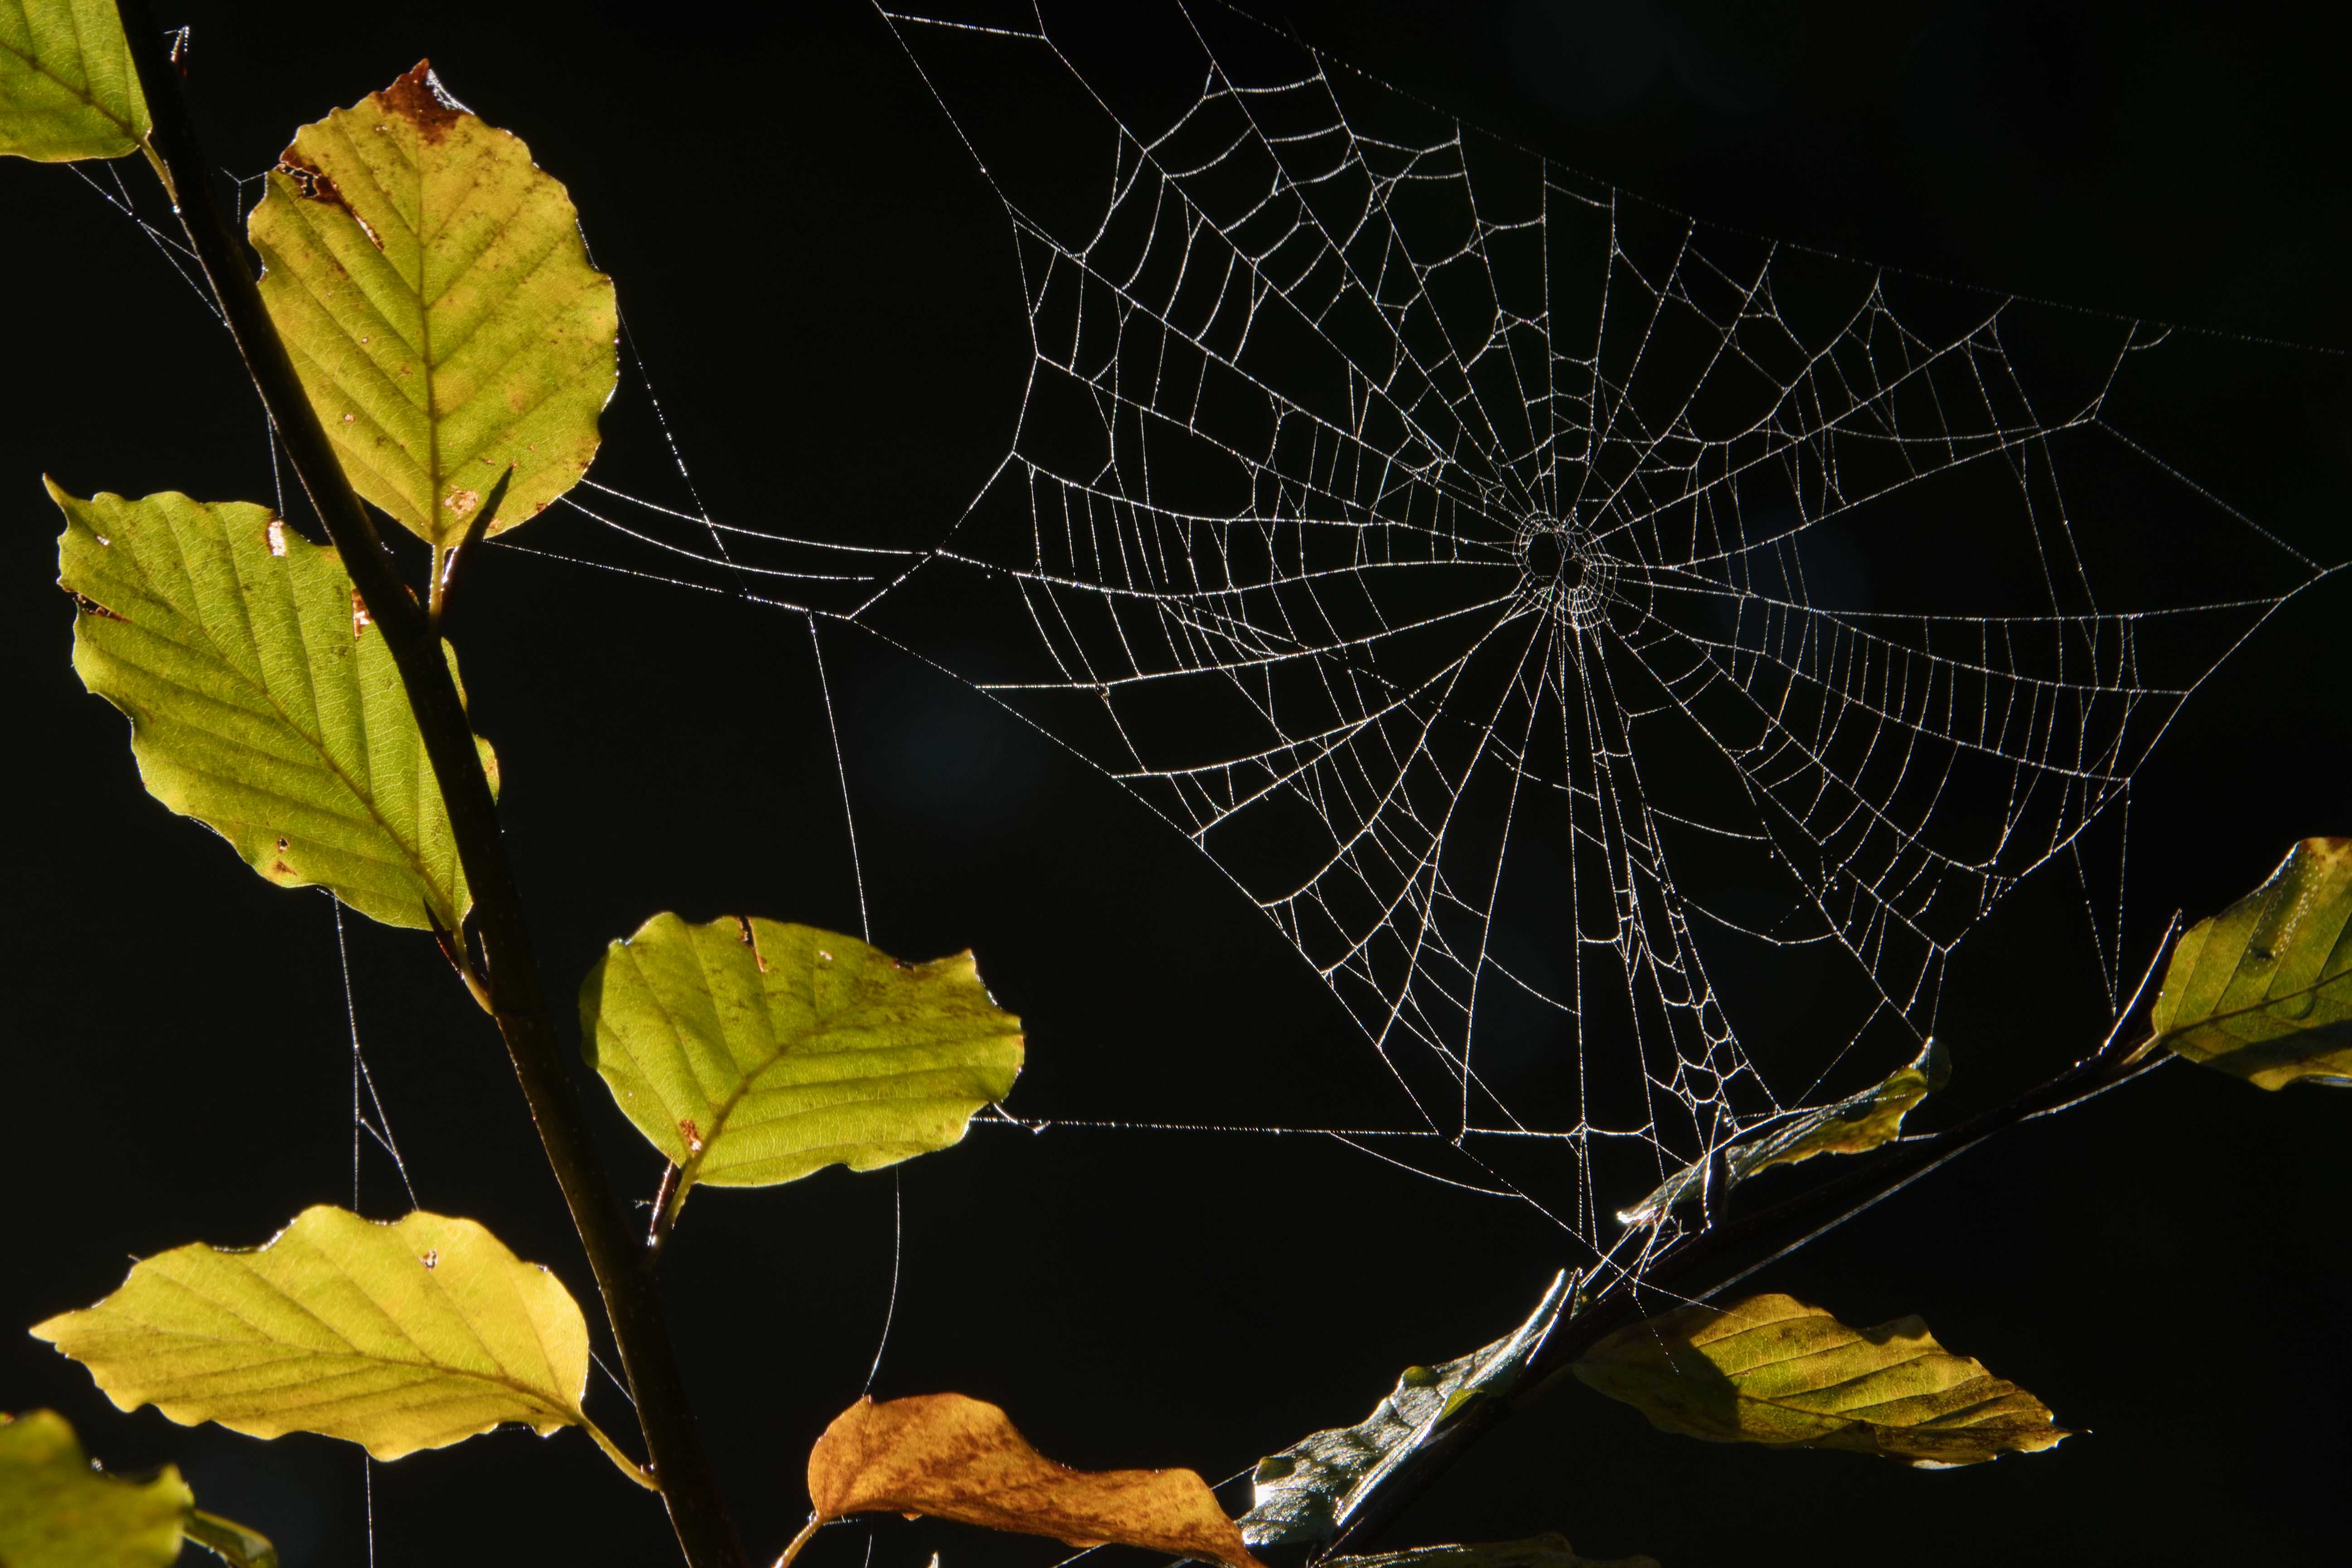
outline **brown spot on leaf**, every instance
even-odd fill
[[[681,1119],[677,1125],[690,1154],[698,1154],[703,1152],[705,1146],[695,1120],[689,1117]]]
[[[290,841],[287,837],[281,836],[276,839],[276,847],[282,854],[290,849]]]
[[[744,945],[751,949],[759,970],[761,973],[768,973],[769,966],[763,955],[760,951],[754,929],[747,917],[737,915],[736,919],[739,930],[739,940]]]
[[[355,641],[362,636],[366,628],[373,624],[372,617],[360,593],[354,588],[352,593],[353,635]]]
[[[349,212],[350,208],[332,177],[320,169],[295,146],[291,145],[283,150],[276,171],[286,175],[301,199],[316,202]]]
[[[470,514],[480,502],[480,492],[468,489],[454,489],[441,503],[456,516],[461,519]]]
[[[87,615],[128,624],[127,618],[95,600],[69,587],[60,579],[58,585],[73,598],[80,613]]]
[[[462,114],[441,87],[427,60],[423,60],[390,86],[373,95],[375,102],[387,113],[405,120],[415,126],[421,142],[433,146],[443,141]]]
[[[425,1268],[429,1271],[436,1268],[438,1258],[437,1248],[428,1248],[421,1257],[420,1260]]]

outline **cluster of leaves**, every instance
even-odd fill
[[[424,67],[295,134],[248,221],[268,311],[355,491],[428,545],[434,623],[470,549],[542,510],[586,470],[616,375],[614,285],[590,266],[571,199],[518,141],[455,104]],[[163,805],[212,828],[273,883],[318,887],[380,922],[431,931],[465,982],[488,1004],[468,935],[471,898],[437,778],[394,661],[339,556],[259,505],[173,495],[78,498],[49,486],[64,518],[59,583],[77,602],[73,663],[88,688],[126,713],[142,779]],[[577,1426],[637,1485],[659,1485],[586,1415],[587,1323],[570,1291],[473,1220],[416,1212],[389,1225],[317,1206],[248,1251],[191,1244],[137,1263],[114,1294],[31,1331],[84,1365],[114,1404],[267,1437],[299,1430],[350,1439],[386,1461],[517,1422],[544,1434]],[[611,946],[579,990],[583,1047],[622,1111],[670,1165],[650,1242],[667,1235],[697,1184],[772,1186],[836,1163],[867,1171],[956,1144],[975,1111],[1008,1094],[1024,1059],[1020,1021],[992,1004],[968,953],[910,965],[851,937],[744,915],[696,925],[665,912]],[[1260,1568],[1249,1548],[1330,1539],[1375,1485],[1477,1403],[1507,1395],[1581,1298],[1565,1275],[1512,1335],[1436,1368],[1412,1367],[1364,1423],[1316,1434],[1259,1464],[1255,1508],[1232,1521],[1193,1470],[1076,1472],[1039,1457],[1000,1409],[951,1393],[852,1406],[810,1455],[811,1525],[866,1510],[922,1513],[1088,1546],[1117,1542],[1242,1568]],[[1938,1344],[1916,1317],[1862,1330],[1783,1295],[1672,1310],[1598,1340],[1573,1364],[1579,1379],[1672,1430],[1708,1440],[1850,1449],[1936,1468],[2050,1448],[2068,1435],[2038,1399]],[[2352,840],[2308,840],[2252,896],[2187,933],[2171,959],[2146,1043],[2265,1086],[2352,1076]],[[175,1470],[136,1480],[96,1471],[62,1418],[39,1411],[0,1426],[0,1562],[16,1567],[170,1563],[187,1538],[239,1564],[275,1562],[266,1540],[199,1510]],[[46,161],[149,154],[149,113],[110,0],[26,0],[0,10],[0,152]],[[1759,1131],[1665,1181],[1620,1220],[1662,1227],[1771,1167],[1879,1149],[1949,1073],[1932,1041],[1918,1060],[1864,1093]],[[1587,1562],[1554,1537],[1344,1560],[1360,1568],[1571,1568]],[[478,739],[478,763],[495,788],[498,758]]]

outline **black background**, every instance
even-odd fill
[[[2345,1100],[2177,1069],[1947,1170],[1763,1279],[1864,1322],[1910,1310],[2091,1432],[2049,1456],[1935,1475],[1832,1454],[1760,1454],[1664,1437],[1630,1411],[1571,1391],[1496,1435],[1403,1522],[1397,1542],[1565,1531],[1587,1552],[1651,1552],[1668,1563],[2337,1562],[2347,1424]],[[870,9],[484,4],[350,8],[189,5],[198,109],[222,167],[259,172],[299,123],[380,86],[421,56],[569,184],[706,500],[719,516],[845,537],[919,535],[951,518],[1004,447],[1027,350],[1003,216]],[[39,471],[75,489],[267,499],[262,425],[225,337],[133,228],[64,170],[0,165],[10,356],[0,515],[10,772],[0,1164],[13,1199],[0,1321],[18,1327],[105,1294],[134,1257],[189,1240],[257,1243],[308,1203],[351,1201],[350,1060],[333,925],[324,899],[274,890],[141,792],[115,713],[78,689]],[[2341,268],[2347,188],[2339,58],[2321,38],[2182,7],[1451,5],[1292,5],[1297,32],[1351,62],[1604,180],[1723,222],[2021,294],[2335,350],[2352,342]],[[1220,1478],[1315,1426],[1358,1419],[1403,1364],[1455,1354],[1507,1329],[1562,1258],[1534,1215],[1410,1177],[1323,1140],[991,1129],[904,1169],[905,1273],[877,1393],[957,1388],[1003,1403],[1046,1452],[1079,1465],[1185,1463]],[[951,682],[845,631],[826,644],[877,942],[918,958],[967,945],[1031,1034],[1024,1115],[1328,1125],[1385,1116],[1360,1037],[1295,954],[1204,860],[1105,781]],[[492,552],[457,621],[478,723],[502,752],[507,824],[554,992],[654,910],[758,912],[855,931],[858,910],[803,620],[607,574]],[[772,1554],[806,1511],[798,1473],[810,1439],[864,1384],[891,1283],[893,1177],[833,1172],[781,1191],[698,1197],[666,1265],[671,1311],[709,1440],[753,1557]],[[2136,794],[2131,867],[2137,952],[2174,905],[2207,911],[2254,884],[2295,836],[2349,831],[2339,582],[2304,595],[2250,644],[2167,738]],[[424,1206],[476,1216],[586,1295],[586,1274],[496,1041],[425,942],[350,922],[358,1027]],[[670,1561],[661,1514],[578,1440],[504,1433],[375,1471],[376,1562]],[[43,1345],[0,1335],[0,1408],[58,1407],[112,1465],[178,1461],[205,1502],[277,1536],[290,1565],[366,1561],[360,1455],[319,1438],[270,1444],[118,1413]],[[2200,475],[2312,539],[2341,541],[2351,416],[2340,364],[2222,339],[2214,362],[2254,389],[2305,389],[2188,440]],[[2041,982],[2032,890],[1971,938],[1945,1005],[1948,1037],[1977,1042],[1956,1114],[2041,1075],[2088,1043],[2098,998]],[[874,1531],[875,1563],[1055,1562],[1051,1546],[888,1520]],[[599,477],[651,489],[666,463],[635,382],[625,381]],[[583,1068],[581,1082],[624,1184],[649,1193],[658,1167]],[[361,1207],[387,1217],[405,1205],[389,1163],[368,1153]],[[842,1568],[866,1549],[863,1524],[823,1536],[807,1561]],[[618,1432],[627,1413],[600,1379],[590,1408]]]

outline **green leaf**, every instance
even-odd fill
[[[250,1528],[203,1510],[191,1509],[184,1524],[186,1537],[234,1568],[278,1568],[278,1560],[272,1542]]]
[[[1733,1142],[1718,1152],[1717,1187],[1727,1191],[1769,1167],[1796,1163],[1823,1153],[1859,1154],[1895,1138],[1908,1111],[1930,1092],[1940,1091],[1949,1080],[1949,1057],[1931,1037],[1915,1060],[1870,1089],[1837,1102],[1780,1121],[1757,1135]],[[1618,1212],[1619,1223],[1630,1226],[1657,1222],[1678,1205],[1698,1200],[1708,1165],[1702,1161],[1677,1171],[1633,1208]]]
[[[149,132],[148,113],[113,0],[0,0],[0,152],[44,163],[116,158],[138,150]]]
[[[184,1521],[194,1497],[176,1469],[167,1466],[148,1480],[102,1474],[89,1461],[69,1423],[53,1412],[40,1409],[13,1419],[0,1415],[0,1563],[9,1568],[168,1568],[180,1555]]]
[[[536,168],[523,142],[454,105],[423,63],[388,88],[298,132],[249,219],[248,235],[266,265],[260,292],[357,491],[437,549],[455,543],[498,477],[512,464],[512,485],[489,531],[499,532],[532,516],[575,484],[598,448],[598,416],[616,385],[618,319],[612,280],[590,266],[574,208],[562,184]]]
[[[1254,1507],[1238,1521],[1248,1545],[1265,1547],[1332,1537],[1379,1479],[1429,1441],[1446,1422],[1471,1405],[1509,1391],[1571,1300],[1572,1279],[1563,1272],[1556,1276],[1534,1311],[1514,1332],[1479,1350],[1435,1367],[1412,1366],[1365,1421],[1350,1427],[1320,1431],[1259,1462],[1254,1475]]]
[[[182,1426],[208,1420],[260,1438],[303,1431],[355,1441],[382,1461],[454,1443],[513,1421],[545,1434],[579,1425],[635,1479],[643,1479],[583,1412],[589,1349],[581,1309],[545,1268],[522,1262],[480,1224],[420,1212],[386,1225],[323,1205],[310,1208],[260,1248],[233,1251],[194,1243],[137,1263],[122,1287],[93,1307],[51,1318],[30,1331],[85,1365],[106,1395],[125,1411],[151,1403]]]
[[[1599,1342],[1573,1365],[1578,1377],[1603,1394],[1634,1405],[1661,1429],[1715,1441],[1833,1448],[1882,1455],[1925,1468],[1945,1468],[2052,1447],[2069,1435],[2039,1400],[1972,1360],[1943,1350],[1916,1315],[1860,1331],[1786,1295],[1754,1296],[1726,1308],[1695,1305],[1629,1326]]]
[[[867,1171],[960,1142],[971,1113],[1009,1092],[1024,1058],[1019,1020],[992,1005],[969,952],[908,965],[855,938],[762,919],[724,918],[698,927],[664,912],[609,948],[582,984],[583,1046],[626,1115],[680,1171],[673,1205],[694,1183],[759,1186],[793,1181],[835,1163]]]
[[[2297,844],[2268,879],[2251,895],[2188,931],[2174,951],[2150,1020],[2159,1044],[2175,1053],[2273,1089],[2300,1080],[2339,1086],[2352,1084],[2352,838],[2310,838]]]
[[[79,600],[73,665],[87,687],[130,716],[134,753],[146,788],[168,807],[212,826],[263,877],[285,886],[322,885],[352,908],[387,924],[456,930],[469,900],[446,810],[390,650],[368,620],[333,550],[312,545],[259,505],[199,503],[173,492],[133,501],[105,493],[82,502],[49,484],[68,523],[59,543],[60,584]],[[478,742],[495,788],[496,758]]]
[[[1326,1560],[1326,1568],[1659,1568],[1655,1559],[1645,1556],[1599,1561],[1578,1554],[1562,1534],[1549,1533],[1533,1538],[1504,1542],[1435,1545],[1373,1555],[1346,1555]]]

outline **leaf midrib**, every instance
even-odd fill
[[[22,61],[34,73],[52,82],[85,107],[92,110],[136,143],[140,139],[130,121],[120,119],[88,92],[59,77],[37,58],[1,43],[0,48]],[[89,53],[81,36],[79,13],[73,13],[76,57],[86,62]],[[19,14],[25,14],[20,4]],[[26,16],[28,31],[30,19]]]
[[[289,731],[299,737],[325,771],[339,781],[363,809],[367,820],[373,823],[400,849],[405,868],[431,897],[443,893],[421,857],[421,845],[412,846],[377,808],[373,790],[362,788],[323,746],[321,738],[314,736],[290,715],[269,686],[256,684],[222,654],[217,640],[200,619],[174,609],[169,598],[160,595],[143,560],[134,552],[131,557],[150,596],[177,619],[193,625],[215,663],[238,684],[259,691],[270,710]],[[150,624],[139,627],[193,658],[202,656],[195,644],[168,636]],[[143,665],[134,667],[172,687],[201,697],[206,694],[166,672]],[[226,744],[242,743],[191,721],[180,721]],[[213,527],[220,532],[225,545],[228,544],[226,528],[202,503],[197,504]],[[365,720],[364,696],[362,692],[360,731],[364,738],[370,728]],[[306,679],[311,671],[310,651],[305,644],[303,664]],[[246,620],[246,631],[257,649],[260,640],[253,635],[249,616]],[[418,791],[420,805],[426,791],[426,779],[420,774]],[[184,573],[187,569],[185,552],[177,549],[176,534],[173,542]],[[455,914],[453,896],[449,907],[436,912]],[[229,544],[230,565],[234,569],[234,546]],[[298,631],[301,621],[298,605],[296,618]],[[263,795],[269,792],[255,789],[253,793]],[[304,542],[304,548],[323,549]],[[244,607],[241,592],[238,605]]]

